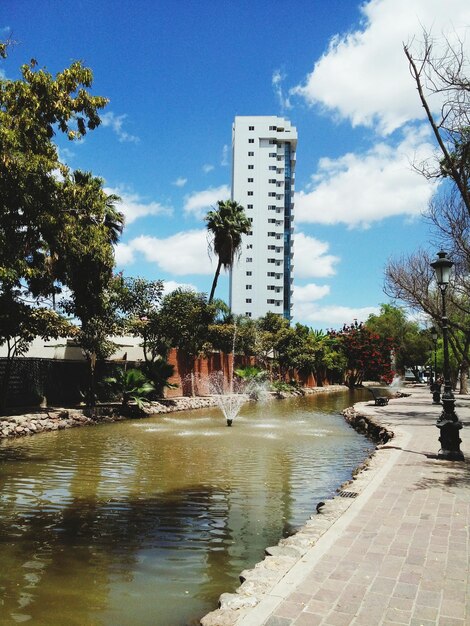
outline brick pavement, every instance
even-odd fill
[[[350,626],[470,626],[470,579],[469,575],[470,535],[470,441],[465,428],[461,431],[465,461],[453,462],[437,459],[439,430],[434,425],[442,407],[432,405],[429,390],[423,386],[410,388],[411,396],[394,400],[385,407],[374,407],[370,402],[357,405],[358,412],[374,417],[395,432],[395,437],[376,453],[369,482],[351,505],[329,529],[264,597],[260,603],[237,621],[237,626]],[[457,396],[456,411],[464,425],[470,426],[470,396]]]

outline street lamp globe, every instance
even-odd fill
[[[447,256],[446,252],[441,250],[441,251],[437,253],[439,259],[429,265],[435,270],[437,283],[442,290],[445,290],[450,280],[450,275],[451,269],[454,264]]]

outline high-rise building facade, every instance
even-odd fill
[[[287,319],[291,319],[293,278],[293,201],[297,138],[296,128],[286,119],[275,116],[236,116],[233,124],[232,137],[232,199],[242,205],[252,225],[249,234],[243,236],[241,254],[235,261],[230,278],[230,304],[232,312],[255,318],[263,316],[269,311],[281,314]]]

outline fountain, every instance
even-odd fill
[[[227,426],[232,426],[233,421],[238,414],[242,405],[249,399],[249,389],[239,381],[233,379],[233,368],[232,368],[229,391],[226,392],[224,386],[224,376],[222,371],[212,373],[207,380],[209,391],[214,398],[218,407],[219,407],[227,421]]]
[[[389,387],[395,389],[401,387],[402,387],[403,383],[402,379],[399,375],[395,375],[392,382],[390,383]]]

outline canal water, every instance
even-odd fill
[[[340,415],[341,410],[363,398],[347,391],[244,406],[230,429],[218,409],[207,409],[44,434],[2,442],[0,446],[0,625],[30,623],[36,626],[185,626],[199,623],[199,618],[216,607],[219,594],[237,589],[239,572],[263,559],[264,549],[301,526],[314,511],[317,502],[331,496],[374,446],[352,430]]]

